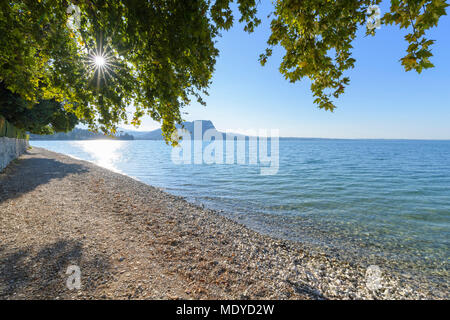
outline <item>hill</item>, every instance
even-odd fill
[[[86,129],[76,128],[70,132],[66,133],[57,133],[50,135],[42,135],[30,134],[30,140],[88,140],[107,139],[130,140],[134,140],[133,136],[127,133],[120,133],[114,137],[107,136],[101,133],[92,132]]]
[[[219,132],[218,132],[213,124],[210,120],[197,120],[190,122],[183,122],[184,130],[187,130],[190,134],[193,139],[194,137],[194,130],[195,126],[201,126],[202,129],[201,134],[202,138],[206,131],[211,129],[216,131],[217,134],[224,134]],[[155,129],[157,130],[143,132],[135,131],[129,131],[123,130],[127,133],[133,135],[135,140],[163,140],[162,129]],[[181,129],[183,127],[180,125],[176,125],[177,129]]]

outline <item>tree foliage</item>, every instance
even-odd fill
[[[294,82],[306,77],[311,80],[311,90],[316,98],[314,102],[321,108],[332,110],[336,107],[333,98],[338,98],[344,91],[350,80],[344,73],[355,66],[355,60],[352,56],[352,42],[355,38],[359,27],[364,26],[373,13],[370,7],[380,4],[381,0],[353,0],[339,1],[317,0],[277,0],[275,6],[274,18],[271,23],[272,33],[268,41],[269,48],[260,57],[260,62],[264,65],[271,54],[273,46],[280,45],[287,51],[280,66],[280,71],[289,81]],[[404,38],[409,44],[406,56],[400,60],[406,71],[415,70],[420,73],[424,69],[433,67],[429,59],[432,55],[430,47],[434,41],[425,38],[425,32],[432,27],[437,26],[439,19],[446,14],[445,8],[449,5],[443,0],[391,0],[390,12],[385,13],[380,19],[381,24],[395,24],[402,28],[409,28],[410,32]],[[375,35],[376,28],[366,28],[366,35]]]
[[[35,134],[52,134],[56,132],[67,132],[72,130],[78,122],[78,118],[72,113],[65,110],[63,104],[54,100],[44,100],[40,101],[35,105],[30,107],[28,103],[17,94],[13,93],[0,84],[0,115],[3,116],[16,127]]]
[[[0,4],[0,80],[11,90],[32,105],[41,100],[53,99],[64,104],[64,108],[75,113],[78,118],[89,124],[91,128],[114,133],[117,123],[123,122],[138,125],[145,114],[160,122],[168,142],[176,124],[182,122],[182,108],[194,99],[203,104],[203,98],[210,84],[218,52],[215,42],[221,31],[229,29],[234,24],[233,0],[157,0],[153,1],[129,0],[25,0],[8,1],[3,0]],[[351,56],[352,44],[359,27],[364,26],[371,13],[369,7],[380,3],[380,0],[276,0],[274,4],[268,48],[259,59],[264,66],[274,46],[282,46],[286,51],[279,69],[291,83],[309,77],[316,104],[321,108],[332,110],[336,107],[334,100],[342,94],[349,81],[344,72],[354,67],[355,61]],[[413,70],[419,72],[432,66],[430,61],[432,40],[426,38],[425,32],[437,24],[448,6],[444,0],[392,0],[390,11],[382,17],[382,23],[398,25],[411,31],[405,38],[409,45],[406,56],[400,60],[406,71]],[[244,23],[246,32],[252,32],[261,21],[257,16],[258,3],[254,0],[235,0],[239,13],[239,21]],[[105,70],[91,67],[94,54],[108,57]],[[134,106],[133,113],[127,112],[127,106]],[[375,34],[375,29],[367,30],[367,34]]]

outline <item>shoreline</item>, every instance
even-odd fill
[[[129,176],[100,167],[90,162],[35,147],[0,174],[0,231],[0,260],[5,262],[0,267],[0,299],[271,299],[448,299],[448,291],[438,292],[412,280],[383,273],[380,290],[372,290],[367,287],[366,265],[345,261],[322,252],[313,252],[301,243],[276,239],[256,232],[210,209],[206,209]],[[82,290],[69,291],[65,284],[67,277],[65,272],[68,265],[79,265],[81,272]]]

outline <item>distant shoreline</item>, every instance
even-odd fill
[[[149,131],[143,131],[129,130],[122,128],[117,128],[115,137],[111,137],[100,133],[94,133],[85,128],[78,127],[67,133],[61,132],[50,135],[40,135],[30,134],[30,140],[56,141],[75,140],[90,140],[107,139],[130,140],[164,141],[164,137],[161,129],[157,129]],[[258,138],[258,130],[250,130],[245,133],[232,132],[232,130],[220,131],[216,129],[211,120],[195,120],[190,122],[183,122],[184,130],[188,132],[190,137],[197,140],[202,140],[207,131],[209,136],[214,135],[221,136],[223,140],[229,135],[241,138]],[[279,140],[298,140],[302,141],[309,140],[317,141],[318,140],[338,140],[346,141],[350,140],[361,141],[445,141],[450,141],[450,138],[446,139],[418,139],[396,138],[335,138],[313,137],[298,137],[280,136]],[[181,125],[177,123],[176,128],[181,129]]]
[[[383,275],[383,288],[373,291],[367,287],[367,266],[343,261],[323,253],[314,253],[301,244],[275,239],[262,235],[219,215],[214,211],[205,209],[124,175],[107,170],[88,162],[34,147],[16,163],[9,167],[1,174],[0,205],[1,242],[3,246],[0,257],[3,262],[0,268],[0,299],[20,298],[67,299],[75,298],[156,299],[194,298],[201,299],[394,299],[448,298],[448,292],[428,291],[426,284],[416,283],[388,274]],[[65,286],[65,267],[75,264],[80,266],[84,281],[81,291],[69,291]]]
[[[279,137],[279,140],[284,140],[288,141],[295,140],[303,140],[301,141],[310,140],[315,140],[346,141],[421,141],[434,142],[432,141],[441,142],[450,142],[450,139],[406,139],[408,138],[402,139],[397,139],[385,138],[387,139],[379,138],[316,138],[294,137]],[[30,138],[30,141],[81,141],[100,140],[123,141],[165,141],[162,139],[139,139],[141,138],[130,139],[98,138],[73,140],[69,139],[34,139]],[[204,142],[209,142],[208,140]]]

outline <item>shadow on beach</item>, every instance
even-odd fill
[[[66,272],[69,265],[75,265],[81,267],[82,288],[83,292],[90,292],[95,290],[106,275],[109,268],[109,261],[107,257],[99,255],[94,257],[87,261],[83,257],[82,243],[74,240],[61,240],[48,245],[41,247],[35,252],[32,247],[26,247],[14,250],[10,250],[5,246],[0,246],[0,258],[2,262],[0,265],[0,299],[19,299],[23,298],[30,299],[53,299],[58,298],[63,299],[68,298],[76,292],[71,291],[67,288],[66,283],[68,276]],[[83,281],[83,273],[92,275],[97,274],[98,276],[93,278],[89,277],[88,281]]]
[[[27,156],[33,154],[27,151],[21,159],[12,162],[5,170],[0,173],[0,203],[9,199],[16,198],[23,194],[31,191],[40,185],[45,184],[54,179],[61,179],[71,174],[80,174],[88,171],[86,168],[79,164],[67,164],[51,158],[28,158]]]

